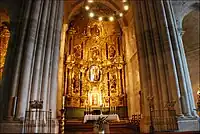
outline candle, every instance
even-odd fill
[[[65,103],[65,96],[63,96],[62,108],[63,107],[64,109]]]

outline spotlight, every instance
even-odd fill
[[[94,17],[94,13],[92,12],[90,12],[89,15],[90,17]]]
[[[124,6],[124,10],[128,11],[127,10],[130,8],[128,7],[130,6],[126,5]]]
[[[110,19],[108,20],[113,21],[114,19],[114,17],[112,16],[108,18]]]
[[[92,0],[88,0],[89,3],[92,3],[94,1]]]
[[[104,19],[101,17],[99,17],[98,20],[101,21]]]
[[[90,8],[87,4],[85,7],[86,10],[89,10]]]
[[[123,15],[123,13],[120,13],[119,16],[122,17]]]

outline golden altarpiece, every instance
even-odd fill
[[[112,110],[117,110],[121,112],[119,113],[124,113],[124,110],[119,109],[126,109],[125,77],[124,66],[125,64],[124,53],[122,45],[122,33],[119,26],[118,22],[110,22],[100,21],[89,19],[83,16],[78,16],[75,20],[70,22],[69,29],[66,34],[67,34],[65,54],[65,72],[64,76],[65,86],[65,106],[67,109],[69,115],[71,116],[76,112],[82,115],[85,110],[97,109],[102,107],[110,112]],[[70,112],[70,109],[74,109]],[[77,117],[76,115],[73,117]]]
[[[4,23],[0,24],[0,82],[2,79],[3,71],[6,57],[7,49],[10,36],[10,32],[7,26],[5,24],[8,22],[2,22]]]

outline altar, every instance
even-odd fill
[[[120,120],[118,115],[116,114],[105,115],[101,114],[103,115],[85,115],[84,118],[84,123],[86,123],[88,121],[95,121],[99,119],[99,117],[107,117],[106,120],[109,121],[115,121],[119,122]]]

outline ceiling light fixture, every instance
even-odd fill
[[[93,0],[88,0],[89,3],[93,3]]]
[[[114,17],[112,16],[108,18],[110,19],[108,20],[113,21],[114,19]]]
[[[126,12],[129,8],[129,6],[128,5],[124,5],[124,9]]]
[[[100,21],[113,21],[117,19],[122,18],[124,15],[128,10],[129,9],[128,0],[121,0],[123,6],[121,7],[123,7],[123,11],[112,11],[115,12],[111,15],[113,16],[107,15],[103,16],[97,13],[94,13],[92,10],[94,9],[90,6],[94,5],[95,5],[95,4],[94,0],[87,0],[85,4],[85,9],[88,13],[89,11],[89,17],[95,19],[99,20]]]
[[[89,10],[90,8],[87,4],[85,7],[86,10]]]
[[[101,21],[104,19],[101,17],[99,17],[98,20]]]
[[[94,17],[94,13],[92,12],[90,12],[89,15],[90,17]]]

